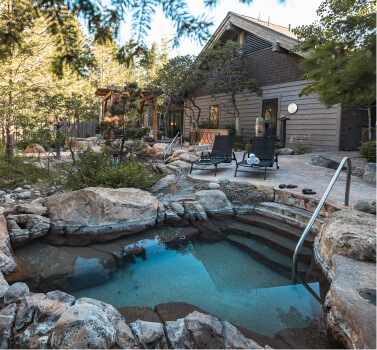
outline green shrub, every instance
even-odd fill
[[[209,120],[207,121],[201,121],[199,125],[200,128],[203,129],[217,129],[218,127],[217,122],[216,122]]]
[[[8,157],[5,153],[4,149],[0,149],[0,190],[14,189],[25,184],[29,184],[30,185],[37,182],[38,178],[48,183],[49,179],[45,171],[39,168],[34,164],[35,158],[28,156],[18,156]]]
[[[237,135],[235,136],[234,149],[236,150],[241,149],[242,151],[245,147],[245,145],[243,137],[241,135]]]
[[[227,124],[222,128],[227,129],[229,130],[229,134],[231,135],[235,135],[236,134],[236,130],[235,123],[231,123]]]
[[[142,138],[143,137],[148,135],[150,131],[150,127],[140,128],[135,127],[135,128],[130,127],[126,129],[126,135],[127,139],[136,140],[138,140]]]
[[[281,142],[280,141],[280,137],[278,137],[276,138],[275,149],[278,150],[282,148],[284,148],[284,144]]]
[[[141,163],[134,156],[129,155],[124,162],[119,163],[117,170],[113,166],[112,156],[106,152],[95,152],[89,148],[84,151],[79,153],[77,161],[81,171],[84,181],[77,181],[80,177],[78,173],[68,175],[66,180],[65,187],[72,190],[76,190],[87,187],[127,188],[131,187],[146,190],[155,184],[163,176],[154,174],[150,168]]]
[[[359,153],[363,159],[367,162],[371,162],[375,163],[376,161],[376,141],[366,141],[368,142],[363,142],[362,141],[361,146],[359,149]]]
[[[85,135],[85,138],[88,138],[93,136],[91,132],[87,131]]]

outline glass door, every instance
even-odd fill
[[[266,100],[263,100],[262,115],[263,120],[268,120],[272,122],[273,124],[269,126],[269,136],[276,136],[277,128],[277,119],[278,103],[278,99],[270,99]]]

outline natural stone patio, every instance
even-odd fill
[[[286,191],[302,194],[302,188],[312,188],[318,194],[307,196],[320,199],[328,186],[336,170],[310,165],[309,162],[316,153],[311,153],[303,155],[279,156],[279,165],[280,169],[276,169],[276,166],[267,169],[267,178],[263,181],[263,173],[261,168],[259,173],[251,173],[250,168],[242,167],[238,168],[242,170],[244,169],[249,172],[238,172],[236,177],[234,177],[235,167],[235,160],[230,164],[223,164],[219,165],[216,178],[214,175],[214,167],[195,167],[192,173],[189,177],[194,181],[210,181],[217,182],[221,179],[226,178],[233,182],[244,182],[266,184],[272,185],[276,188],[281,184],[293,184],[299,186],[295,189],[283,189]],[[352,176],[349,203],[352,206],[358,199],[373,199],[376,195],[376,184],[363,180],[357,176]],[[346,170],[339,175],[339,176],[328,198],[330,200],[340,204],[344,204],[344,199],[346,183]],[[352,158],[352,167],[359,166],[365,166],[365,162],[360,157],[358,152],[321,152],[320,155],[333,160],[340,161],[347,156]],[[242,160],[243,152],[235,152],[238,161]]]

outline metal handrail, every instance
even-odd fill
[[[344,157],[337,169],[331,181],[321,199],[319,203],[303,233],[296,247],[293,256],[292,279],[294,284],[296,280],[297,268],[297,259],[300,249],[303,244],[310,229],[318,215],[333,186],[335,183],[346,161],[347,161],[347,174],[345,196],[345,203],[344,201],[345,206],[348,206],[349,200],[350,185],[351,175],[351,159],[347,157]]]
[[[165,163],[165,159],[166,155],[169,151],[172,146],[172,144],[173,144],[180,133],[181,132],[178,132],[170,144],[167,150],[165,151],[164,156],[164,161]]]

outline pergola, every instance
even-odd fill
[[[150,107],[153,112],[153,137],[156,142],[157,138],[157,96],[155,93],[151,93],[147,90],[142,89],[140,96],[138,100],[139,104],[138,112],[139,116],[139,126],[142,127],[142,116],[144,107],[146,103]],[[96,90],[95,95],[102,97],[102,101],[103,105],[101,119],[106,115],[108,101],[112,102],[114,94],[123,92],[125,87],[114,86],[110,86],[106,88],[99,88]]]

